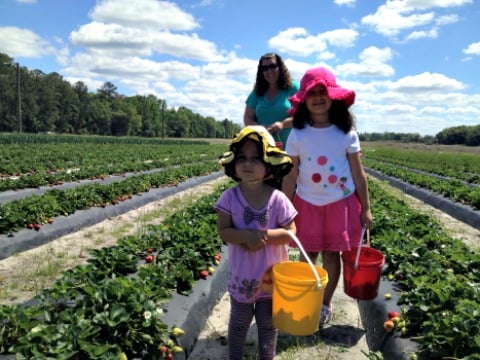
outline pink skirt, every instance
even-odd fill
[[[294,196],[293,203],[298,212],[298,214],[295,219],[297,230],[296,234],[302,245],[307,252],[314,252],[331,251],[335,252],[348,251],[354,246],[359,244],[362,229],[360,216],[361,212],[361,205],[355,193],[351,195],[336,202],[322,206],[314,205],[304,200],[298,196]],[[293,241],[290,246],[297,247]]]

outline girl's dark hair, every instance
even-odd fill
[[[246,140],[253,140],[246,137],[239,142],[231,145],[230,149],[234,154],[234,159],[229,163],[224,165],[224,169],[225,175],[230,177],[237,182],[241,181],[236,175],[235,170],[235,166],[237,158],[237,154],[239,150],[242,147]],[[263,160],[264,156],[263,151],[264,151],[263,146],[259,141],[255,141],[257,151],[261,158],[262,163],[266,166],[266,174],[265,178],[267,178],[271,175],[274,175],[273,169],[271,165],[267,163]],[[275,177],[271,177],[268,179],[264,180],[265,183],[280,190],[281,188],[282,178],[279,179]]]
[[[292,78],[289,71],[284,62],[281,56],[275,53],[267,53],[260,58],[258,63],[257,70],[256,80],[254,88],[256,95],[260,97],[264,95],[268,89],[269,85],[264,76],[262,69],[262,61],[266,59],[275,58],[276,62],[279,66],[279,76],[277,82],[278,87],[281,89],[287,89],[291,88],[293,83]]]
[[[345,133],[348,133],[354,126],[354,120],[353,116],[348,109],[343,100],[332,100],[332,104],[329,111],[329,122],[335,125]],[[304,128],[306,123],[312,124],[310,113],[305,103],[305,102],[299,104],[295,113],[293,117],[293,128],[300,129]]]

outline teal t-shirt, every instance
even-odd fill
[[[288,98],[297,92],[299,89],[298,83],[294,81],[290,89],[281,90],[273,100],[268,100],[267,96],[258,97],[253,89],[246,101],[247,106],[255,110],[257,121],[260,125],[268,126],[277,121],[281,121],[289,116],[288,111],[290,109],[291,105]],[[283,148],[285,149],[286,142],[291,129],[284,129],[280,134],[280,140],[278,135],[273,136],[277,142],[279,139],[283,144]]]

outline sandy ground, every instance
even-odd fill
[[[145,206],[117,217],[106,220],[100,223],[56,240],[50,243],[0,261],[0,304],[23,303],[35,295],[35,290],[48,286],[61,271],[86,261],[89,249],[99,248],[112,245],[121,237],[142,232],[146,224],[159,224],[167,215],[168,211],[172,212],[189,202],[211,191],[226,179],[220,178]],[[341,279],[333,301],[334,307],[334,316],[330,324],[314,336],[304,337],[294,337],[280,334],[278,343],[276,360],[332,359],[367,360],[368,349],[356,302],[344,294]],[[219,301],[208,320],[189,359],[198,360],[219,360],[226,359],[226,334],[229,310],[229,302],[228,295],[224,295]],[[462,223],[447,215],[395,189],[385,185],[391,191],[414,207],[436,217],[445,227],[451,236],[461,239],[474,248],[480,248],[480,231]],[[256,358],[256,326],[252,324],[247,343],[245,359],[252,360]]]

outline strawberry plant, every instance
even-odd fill
[[[192,206],[171,216],[161,226],[148,226],[149,232],[138,237],[130,236],[121,239],[116,246],[92,251],[92,257],[87,263],[64,272],[51,288],[43,290],[36,298],[36,305],[22,309],[18,306],[1,306],[0,341],[2,353],[16,353],[18,359],[43,358],[70,359],[141,358],[148,354],[149,359],[162,359],[184,350],[176,344],[176,339],[183,332],[178,329],[168,330],[162,320],[162,304],[170,299],[173,291],[189,293],[195,280],[194,274],[212,260],[223,245],[216,234],[216,219],[212,203],[220,196],[218,191],[200,200]],[[149,249],[157,249],[155,260],[146,265],[142,260]],[[205,238],[199,251],[196,241]],[[204,215],[199,219],[198,214]]]
[[[480,253],[471,250],[459,240],[450,238],[443,230],[440,225],[427,215],[421,214],[409,208],[403,203],[379,190],[378,185],[371,183],[370,188],[372,205],[375,221],[371,231],[373,245],[385,254],[387,266],[385,272],[386,277],[395,282],[399,290],[400,299],[398,305],[403,306],[402,317],[406,325],[398,328],[401,336],[405,336],[415,340],[419,345],[420,352],[429,359],[440,359],[448,357],[476,359],[480,353],[480,312]]]

